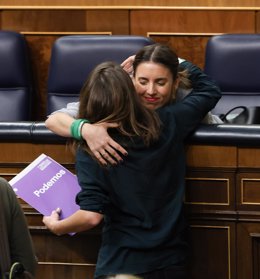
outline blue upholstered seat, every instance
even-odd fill
[[[119,63],[123,62],[126,58],[135,53],[144,46],[154,43],[152,40],[146,37],[138,36],[119,36],[114,35],[110,36],[102,35],[71,35],[69,36],[64,36],[56,40],[53,46],[52,50],[48,81],[48,86],[47,114],[48,114],[60,108],[65,107],[68,102],[77,101],[78,99],[80,90],[85,80],[92,69],[98,64],[105,61],[114,61]]]
[[[260,106],[260,34],[225,34],[214,36],[209,40],[206,49],[205,72],[217,81],[223,93],[223,96],[212,113],[221,114],[225,113],[230,109],[236,106]]]
[[[33,88],[32,83],[30,64],[28,49],[26,41],[23,35],[19,33],[10,31],[0,31],[0,121],[26,121],[31,119],[31,100]]]

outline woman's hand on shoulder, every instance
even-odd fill
[[[98,161],[103,165],[107,165],[108,163],[114,165],[118,163],[123,161],[122,155],[127,155],[127,151],[120,145],[110,137],[107,131],[108,128],[116,128],[118,125],[115,123],[107,123],[103,123],[95,124],[90,124],[86,123],[83,125],[81,133],[84,140],[87,142],[88,146]]]
[[[129,57],[121,63],[122,68],[131,76],[132,76],[133,72],[133,64],[135,57],[135,55],[133,55]]]

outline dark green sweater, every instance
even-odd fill
[[[138,274],[151,271],[173,265],[178,265],[186,262],[188,256],[187,227],[183,213],[183,200],[185,185],[185,159],[184,140],[197,126],[202,120],[208,111],[212,109],[220,98],[219,90],[210,79],[203,74],[200,69],[187,62],[183,62],[190,72],[194,90],[186,98],[179,102],[159,109],[158,113],[163,124],[162,132],[159,140],[147,149],[142,142],[137,140],[128,148],[128,156],[124,158],[124,162],[118,166],[107,168],[103,168],[82,150],[78,150],[76,166],[78,177],[82,190],[77,197],[77,201],[81,209],[98,212],[104,214],[103,238],[96,269],[96,278],[102,275],[125,273],[132,274]]]
[[[11,263],[20,262],[24,267],[29,272],[34,275],[36,270],[37,265],[35,253],[32,241],[24,213],[20,205],[16,195],[14,191],[8,182],[4,178],[0,177],[0,194],[1,198],[0,203],[0,209],[4,214],[4,219],[6,220],[1,220],[2,230],[6,230],[8,237],[10,251],[10,255]],[[1,273],[0,269],[0,277],[3,278]],[[4,224],[6,225],[4,228]],[[1,234],[0,235],[3,238]]]

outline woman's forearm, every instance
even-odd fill
[[[69,115],[65,113],[61,112],[56,112],[58,113],[51,114],[47,119],[45,122],[46,127],[50,130],[56,134],[66,137],[71,137],[70,130],[70,128],[72,123],[75,119]]]
[[[52,232],[57,235],[62,235],[64,234],[80,232],[88,230],[98,225],[102,220],[103,219],[103,215],[98,213],[89,211],[81,210],[76,211],[74,214],[65,219],[61,220],[59,220],[59,213],[57,210],[52,212],[53,213],[49,216],[44,216],[43,218],[43,222],[47,227]]]

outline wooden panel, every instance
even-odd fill
[[[230,205],[229,196],[229,178],[217,178],[193,177],[189,177],[185,179],[187,183],[187,188],[185,202],[193,205],[197,204],[214,205]],[[208,193],[211,192],[211,195]]]
[[[192,279],[220,279],[218,278],[227,279],[236,279],[236,274],[234,266],[235,257],[235,225],[227,223],[217,224],[214,221],[214,225],[208,224],[191,224],[192,253],[193,251],[192,260]]]
[[[137,0],[91,0],[91,6],[113,6],[115,7],[119,5],[122,6],[128,6],[130,5],[134,7],[143,6],[154,6],[157,8],[158,6],[175,7],[189,8],[193,7],[195,9],[201,7],[205,9],[208,7],[230,7],[234,8],[239,9],[240,6],[249,8],[252,7],[259,7],[258,1],[254,0],[202,0],[198,1],[190,0]],[[10,7],[11,6],[54,6],[52,7],[59,6],[89,6],[90,2],[87,0],[73,0],[75,1],[67,0],[12,0],[1,0],[1,5]]]
[[[238,149],[238,167],[243,168],[259,168],[260,166],[260,149],[258,148],[245,148],[241,147],[239,148]]]
[[[87,233],[83,234],[78,234],[71,236],[67,235],[61,236],[57,236],[47,231],[37,230],[32,231],[33,239],[39,262],[46,262],[73,263],[90,264],[94,265],[97,259],[98,250],[100,245],[101,236],[100,233],[96,234]]]
[[[185,203],[191,205],[191,211],[198,210],[202,211],[205,210],[235,210],[235,172],[224,172],[218,169],[206,171],[197,171],[193,170],[188,172],[186,178],[186,186]]]
[[[20,143],[0,143],[0,164],[3,168],[6,164],[7,169],[11,164],[18,165],[16,164],[25,165],[31,163],[37,157],[42,153],[51,156],[53,159],[58,161],[62,164],[71,164],[75,162],[74,157],[68,147],[63,144],[42,144]]]
[[[241,183],[241,188],[242,192],[241,199],[242,197],[241,203],[244,204],[256,204],[260,206],[260,176],[257,177],[259,178],[242,178]]]
[[[2,21],[2,28],[21,32],[26,32],[30,31],[37,32],[70,32],[103,31],[108,31],[114,34],[129,34],[129,25],[128,10],[92,10],[88,11],[84,10],[8,10],[6,11],[2,11],[1,15]]]
[[[49,31],[56,32],[60,31],[64,32],[68,31],[73,32],[82,31],[86,31],[86,11],[71,10],[9,10],[3,11],[1,16],[2,20],[2,29],[12,30],[19,31],[38,31],[45,32]]]
[[[237,240],[238,244],[237,249],[237,279],[251,278],[255,279],[259,278],[259,254],[257,255],[259,252],[260,223],[253,223],[248,222],[246,223],[239,223],[237,226]]]
[[[260,209],[260,177],[259,170],[255,171],[257,172],[239,172],[237,176],[237,206],[238,210],[244,210],[259,211]]]
[[[145,35],[149,32],[165,32],[188,33],[246,33],[255,32],[255,16],[254,12],[249,12],[240,11],[242,12],[230,11],[179,11],[159,10],[157,11],[153,10],[147,11],[149,10],[137,11],[131,11],[131,34]]]
[[[253,236],[253,242],[252,247],[253,245],[253,278],[256,279],[260,279],[260,234],[258,234]]]
[[[178,56],[187,60],[198,66],[202,69],[204,68],[205,60],[205,51],[208,40],[211,36],[198,35],[190,34],[183,35],[171,33],[167,34],[159,33],[150,33],[148,36],[158,43],[161,43],[170,46],[178,55]]]
[[[73,236],[56,236],[45,230],[39,229],[33,229],[31,232],[36,253],[39,263],[37,270],[37,274],[36,279],[46,278],[51,279],[61,278],[68,279],[85,279],[87,275],[90,278],[94,278],[93,274],[94,274],[96,260],[101,241],[101,236],[100,232],[93,233],[89,232],[84,234],[77,234]]]
[[[224,167],[222,168],[229,167],[236,167],[237,163],[237,151],[236,147],[232,146],[216,146],[196,145],[189,145],[191,146],[187,146],[187,165],[190,167]]]
[[[87,11],[87,30],[92,32],[101,30],[104,31],[108,31],[115,35],[118,34],[124,35],[128,35],[129,33],[129,13],[128,11],[120,10],[107,10],[103,11],[103,10],[96,10],[92,11]]]
[[[256,13],[256,33],[260,33],[260,13],[258,10]]]
[[[56,279],[60,278],[65,279],[94,279],[94,272],[95,268],[94,266],[84,265],[73,264],[45,263],[39,263],[35,279],[44,279],[42,278],[51,279]]]
[[[33,111],[34,120],[46,120],[47,88],[47,83],[49,66],[52,46],[54,42],[59,36],[58,34],[50,35],[37,34],[35,35],[27,35],[25,34],[29,47],[33,72],[33,77],[35,81],[35,93]]]

